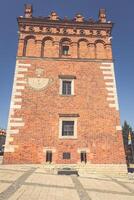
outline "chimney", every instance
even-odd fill
[[[32,18],[33,10],[33,8],[31,4],[25,4],[25,12],[24,10],[25,14],[25,18]]]

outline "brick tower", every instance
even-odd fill
[[[103,166],[113,168],[120,165],[125,170],[125,160],[119,116],[119,112],[112,53],[111,40],[111,32],[113,25],[112,21],[107,23],[105,9],[100,9],[98,21],[94,21],[93,19],[85,20],[81,14],[77,14],[74,19],[70,20],[66,18],[62,19],[53,11],[49,17],[33,17],[33,10],[31,5],[25,5],[25,15],[18,18],[19,33],[19,37],[17,57],[11,102],[8,125],[5,151],[4,158],[4,163],[41,163],[64,164],[75,164],[79,165],[84,164],[91,166]]]

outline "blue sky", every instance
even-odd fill
[[[34,7],[34,16],[48,16],[52,10],[56,11],[60,17],[68,16],[68,18],[73,18],[75,14],[79,12],[83,14],[85,18],[93,17],[96,20],[98,16],[98,12],[99,8],[106,8],[107,12],[107,18],[115,23],[113,31],[113,51],[115,62],[115,68],[117,84],[121,117],[121,122],[127,120],[133,128],[134,126],[134,22],[133,24],[134,16],[134,0],[31,0],[27,1],[21,0],[0,0],[0,11],[0,127],[5,128],[7,123],[10,100],[13,78],[14,69],[16,57],[17,45],[17,30],[18,30],[16,18],[19,16],[23,15],[24,3],[32,3]]]

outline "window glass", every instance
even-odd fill
[[[62,136],[73,136],[74,134],[74,121],[62,121]]]
[[[64,152],[63,155],[63,159],[70,159],[71,157],[70,153],[68,152]]]
[[[62,54],[64,55],[68,55],[69,53],[69,46],[62,46]]]
[[[71,95],[71,83],[73,82],[69,81],[62,81],[62,94],[65,95]]]
[[[47,151],[46,154],[46,162],[50,162],[51,164],[52,160],[52,151]]]
[[[81,162],[85,162],[86,164],[87,160],[87,156],[85,151],[81,152]]]

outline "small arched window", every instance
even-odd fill
[[[84,39],[80,39],[78,42],[78,57],[81,58],[89,58],[90,56],[90,54],[88,44],[88,40],[87,40],[83,38]]]
[[[69,40],[71,39],[65,38],[61,40],[60,51],[60,55],[63,56],[67,56],[71,55],[71,51],[69,50],[71,50],[70,45],[71,41]]]
[[[52,57],[53,55],[53,50],[52,52],[53,46],[53,38],[49,37],[45,37],[47,38],[44,38],[42,42],[41,53],[41,57]]]
[[[105,59],[106,57],[106,52],[105,45],[104,41],[100,40],[97,40],[95,44],[96,50],[96,58],[99,59]]]
[[[24,42],[23,56],[35,56],[36,46],[35,41],[35,37],[33,36],[27,36],[24,41]]]

